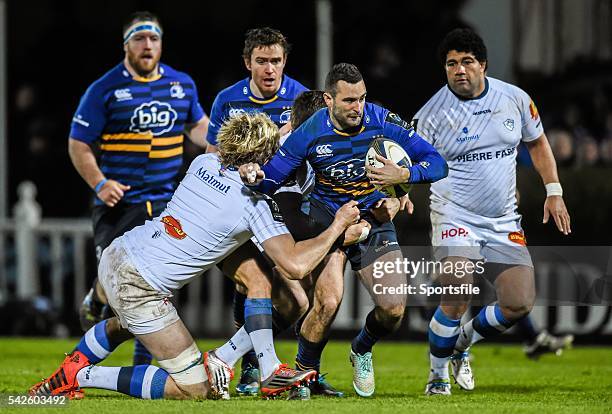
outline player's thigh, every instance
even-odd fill
[[[502,308],[506,308],[520,314],[529,312],[535,300],[535,284],[533,267],[522,265],[508,265],[497,277],[495,281],[495,288],[499,304]]]
[[[236,283],[249,289],[253,289],[257,288],[266,290],[269,297],[269,291],[271,287],[271,279],[272,269],[263,255],[251,241],[247,241],[222,261],[221,269],[225,275],[229,277]]]
[[[178,313],[170,300],[171,294],[159,291],[152,287],[140,274],[136,268],[131,262],[120,238],[105,249],[100,260],[98,279],[105,292],[109,304],[119,320],[123,328],[128,329],[133,335],[143,335],[159,331],[173,324],[179,320]]]
[[[407,295],[403,289],[407,282],[407,277],[403,267],[403,256],[400,250],[391,250],[378,257],[371,263],[356,272],[361,282],[371,296],[376,306],[384,308],[392,308],[405,307],[407,300]]]

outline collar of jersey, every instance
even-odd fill
[[[334,127],[333,128],[333,124],[329,115],[329,113],[327,110],[327,120],[332,127],[333,132],[339,135],[349,137],[355,136],[361,133],[365,130],[365,126],[361,125],[359,129],[354,129],[356,130],[347,132],[339,130]]]
[[[248,95],[249,100],[250,100],[255,103],[264,105],[273,102],[279,98],[278,93],[278,91],[282,89],[284,86],[286,79],[285,75],[283,73],[283,79],[279,88],[273,97],[266,99],[260,99],[255,97],[252,92],[250,87],[250,83],[251,77],[247,78],[247,88],[249,92],[249,97]]]
[[[448,89],[458,98],[461,100],[467,101],[472,100],[477,100],[482,98],[485,97],[489,90],[489,82],[487,77],[485,77],[485,87],[482,93],[475,97],[467,98],[459,95],[452,90],[448,84],[447,85]]]
[[[160,79],[163,76],[164,70],[160,63],[159,65],[158,74],[152,78],[144,78],[137,75],[136,76],[132,76],[129,72],[125,64],[122,64],[125,72],[129,74],[127,75],[132,78],[134,81],[147,83],[152,82],[153,82]]]

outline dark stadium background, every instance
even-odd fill
[[[150,10],[160,16],[164,29],[162,61],[191,75],[197,84],[201,103],[207,113],[217,92],[247,75],[241,56],[244,32],[249,28],[267,25],[277,28],[287,35],[293,48],[284,71],[308,86],[316,87],[316,41],[314,1],[246,1],[224,2],[168,1],[21,1],[7,1],[7,82],[9,182],[8,195],[9,209],[17,202],[16,187],[22,180],[32,180],[38,187],[38,199],[45,217],[88,217],[92,195],[72,166],[67,154],[67,139],[71,118],[81,96],[89,84],[123,59],[121,28],[124,18],[135,10]],[[552,225],[542,226],[541,219],[544,190],[525,153],[520,157],[519,186],[523,223],[531,245],[610,245],[612,229],[612,62],[586,50],[573,60],[563,62],[547,74],[513,65],[514,81],[531,95],[537,104],[547,130],[557,129],[570,137],[555,148],[566,199],[572,218],[572,236],[562,237]],[[334,62],[347,61],[358,65],[365,76],[369,99],[382,103],[407,119],[443,84],[445,78],[435,53],[438,42],[452,28],[469,25],[459,13],[470,1],[383,1],[361,2],[337,0],[333,4],[333,40]],[[413,217],[399,217],[396,222],[403,244],[428,244],[429,222],[425,186],[413,191],[416,211]],[[563,43],[555,40],[549,47],[562,49]],[[190,146],[188,156],[194,157],[198,152]],[[610,37],[601,41],[609,45],[612,34],[608,28]]]

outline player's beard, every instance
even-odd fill
[[[358,122],[355,123],[342,113],[339,109],[334,107],[332,109],[332,113],[334,118],[339,125],[341,130],[345,130],[349,129],[354,128],[360,125],[362,120],[363,114],[360,114],[359,119],[358,117]],[[350,114],[349,111],[346,115]]]
[[[130,65],[139,76],[145,78],[149,77],[156,69],[159,62],[159,57],[151,59],[151,64],[146,64],[138,57],[128,53],[128,61]]]

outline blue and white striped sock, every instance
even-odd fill
[[[431,372],[430,379],[449,379],[448,363],[455,347],[455,344],[459,335],[460,325],[460,319],[452,319],[445,315],[440,306],[438,307],[431,320],[429,325],[428,334],[430,349],[430,360]]]
[[[80,370],[77,375],[77,380],[81,388],[97,388],[116,391],[138,398],[147,399],[159,399],[164,397],[164,388],[169,374],[162,369],[152,365],[141,365],[130,367],[107,367],[91,365]]]
[[[272,299],[259,299],[247,298],[245,302],[245,328],[250,338],[259,363],[261,380],[266,379],[274,372],[280,363],[275,351],[273,338],[272,307]]]
[[[461,327],[461,331],[455,347],[458,351],[463,352],[472,345],[481,340],[498,334],[510,328],[516,321],[508,321],[503,315],[498,303],[494,303],[485,307],[470,321]]]
[[[96,364],[107,358],[119,344],[111,341],[106,332],[107,319],[98,323],[88,330],[77,345],[76,349],[84,354],[89,360],[91,364]]]
[[[138,339],[135,339],[134,344],[133,365],[150,365],[153,358],[152,354],[148,350]]]

